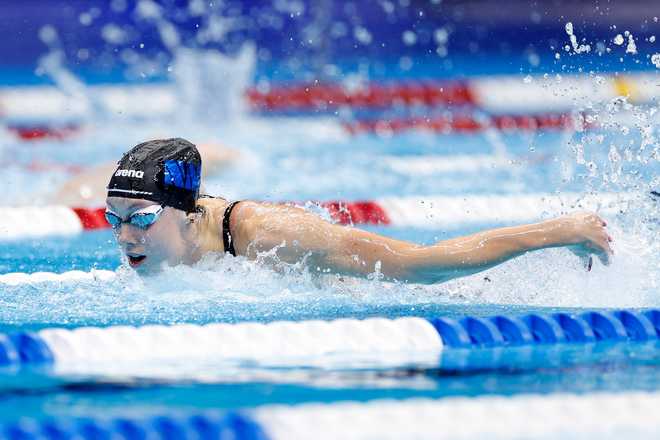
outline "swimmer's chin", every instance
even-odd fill
[[[134,256],[130,255],[126,255],[126,261],[127,266],[134,270],[137,274],[142,275],[148,275],[157,273],[163,270],[159,265],[154,263],[153,259],[149,257],[144,255]]]
[[[173,264],[167,262],[151,256],[143,256],[143,258],[137,260],[126,254],[126,265],[135,271],[139,276],[152,276],[160,274],[170,269],[179,265],[182,265],[189,266],[183,263]]]

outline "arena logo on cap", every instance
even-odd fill
[[[115,173],[116,178],[117,177],[131,177],[135,178],[142,179],[144,175],[144,171],[130,169],[118,169]]]

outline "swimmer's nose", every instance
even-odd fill
[[[117,236],[117,240],[119,244],[124,245],[132,245],[140,243],[137,230],[139,229],[129,224],[122,224],[119,229]]]

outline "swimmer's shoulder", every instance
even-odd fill
[[[296,211],[305,212],[297,208],[286,204],[247,200],[242,200],[233,209],[231,213],[230,224],[231,229],[236,235],[247,238],[249,240],[266,231],[274,229],[283,222],[295,222],[295,220],[291,215],[292,211]]]
[[[264,212],[265,203],[248,200],[240,200],[231,211],[230,222],[232,229],[257,217]],[[223,198],[204,195],[198,199],[197,204],[204,212],[207,217],[221,221],[223,218],[227,209],[232,202]]]
[[[267,202],[247,200],[243,200],[236,206],[232,212],[232,221],[236,217],[237,221],[242,222],[247,222],[251,221],[258,222],[270,222],[275,219],[280,218],[295,218],[295,214],[309,214],[309,212],[302,208],[292,204]]]
[[[229,222],[232,234],[236,236],[237,241],[243,241],[239,238],[252,239],[261,232],[272,230],[282,227],[286,224],[297,223],[309,216],[317,216],[302,208],[289,204],[276,203],[248,200],[241,200],[231,211]],[[227,207],[231,202],[223,198],[203,197],[198,200],[198,205],[202,206],[210,218],[217,219],[216,223],[222,221]]]

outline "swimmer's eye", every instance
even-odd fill
[[[146,208],[140,209],[129,216],[127,220],[124,220],[116,214],[109,210],[106,210],[105,215],[106,219],[111,226],[115,229],[119,228],[122,223],[128,223],[142,229],[147,229],[156,222],[162,213],[164,208],[162,205],[153,205]]]
[[[139,210],[134,213],[129,217],[128,222],[133,225],[141,228],[146,229],[156,222],[163,211],[163,206],[159,205],[152,205],[152,206]]]
[[[106,210],[105,213],[105,217],[107,221],[113,229],[119,228],[122,222],[122,219],[118,216],[110,211]]]

